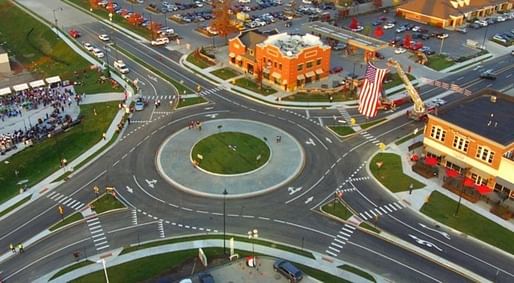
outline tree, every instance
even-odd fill
[[[234,32],[239,31],[238,30],[234,23],[234,19],[233,14],[230,14],[229,10],[231,10],[232,4],[232,0],[224,0],[222,3],[218,0],[214,0],[213,5],[213,19],[211,22],[211,27],[215,29],[218,32],[219,36],[226,37],[230,34]]]
[[[384,35],[384,31],[382,27],[383,26],[377,26],[374,31],[374,33],[375,37],[380,38]]]
[[[255,68],[254,72],[256,76],[256,81],[259,87],[259,89],[262,89],[263,81],[263,73],[262,66],[259,64],[257,64],[256,69]]]

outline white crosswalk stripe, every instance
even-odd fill
[[[391,204],[387,204],[387,206],[388,206],[395,211],[398,209],[393,205]]]
[[[354,232],[355,231],[355,227],[351,225],[345,224],[344,225],[328,247],[328,250],[326,250],[326,253],[332,256],[336,257]],[[336,248],[333,247],[338,247]]]
[[[334,243],[330,244],[340,249],[344,248],[343,247],[342,245],[337,244],[333,242]]]
[[[337,249],[331,246],[328,247],[328,248],[338,253],[340,253],[340,250]]]
[[[392,203],[399,209],[402,209],[403,207],[399,204],[395,202],[396,203]]]
[[[103,250],[104,249],[109,248],[109,244],[108,243],[107,238],[103,229],[99,218],[96,215],[92,217],[85,220],[88,226],[91,236],[91,238],[94,244],[97,251]]]
[[[371,214],[375,216],[376,218],[379,214],[381,216],[389,213],[393,213],[395,211],[402,209],[406,207],[403,203],[399,202],[395,202],[393,203],[389,203],[376,208],[369,209],[368,211],[364,211],[359,213],[359,216],[364,220],[368,220],[373,218]]]
[[[64,205],[68,205],[66,206],[71,207],[77,202],[77,200],[73,200],[72,198],[72,201],[68,203],[64,203]]]
[[[330,255],[334,257],[337,257],[337,254],[333,253],[332,251],[326,250],[325,252]]]
[[[66,197],[65,196],[61,194],[57,197],[58,198],[52,199],[57,202],[58,202],[62,199]]]
[[[133,225],[137,225],[138,223],[137,217],[137,213],[136,209],[134,209],[130,212],[132,212],[132,223]]]
[[[54,201],[61,203],[61,204],[71,208],[71,209],[78,210],[84,206],[85,204],[77,200],[54,191],[46,195],[46,197]]]
[[[53,196],[53,195],[57,193],[54,191],[50,192],[47,196],[47,198],[49,198]]]
[[[159,233],[161,238],[164,238],[165,236],[163,223],[162,218],[158,223],[158,227]]]

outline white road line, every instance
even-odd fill
[[[73,200],[73,201],[66,205],[69,207],[71,207],[78,202],[77,200]]]
[[[78,210],[81,209],[85,204],[84,203],[80,203],[80,205],[74,209]]]
[[[363,213],[359,213],[359,214],[361,217],[362,218],[365,220],[367,220],[367,218],[364,214],[363,216]]]
[[[376,207],[374,210],[380,215],[382,215],[382,213],[380,211],[380,209],[379,211]]]
[[[98,218],[98,217],[95,216],[95,217],[90,218],[85,221],[89,223],[91,222],[99,219]]]
[[[90,228],[94,228],[92,226],[99,224],[98,225],[101,223],[98,221],[94,222],[88,223],[88,225]]]
[[[72,198],[68,198],[66,201],[62,202],[62,205],[67,205],[70,201],[74,200]]]
[[[347,228],[343,228],[341,229],[351,234],[355,233],[354,232],[354,230],[346,229]]]
[[[108,241],[102,241],[104,242],[96,243],[95,242],[95,246],[100,246],[108,243],[106,242]]]
[[[71,208],[74,209],[78,209],[78,207],[80,207],[82,203],[80,202],[75,203]]]
[[[346,243],[342,241],[336,238],[335,237],[334,241],[344,245]]]
[[[93,239],[93,242],[96,242],[106,240],[106,237],[104,236],[102,237],[97,239]]]
[[[373,218],[373,216],[371,216],[367,211],[363,213],[369,218]]]
[[[62,199],[63,199],[64,196],[64,199],[68,198],[63,195],[61,195],[59,196],[55,199],[53,200],[57,202],[58,202]]]
[[[343,247],[342,245],[337,244],[333,242],[333,243],[330,244],[340,249],[344,248]]]
[[[302,193],[294,198],[291,199],[285,202],[287,204],[288,204],[305,195],[306,194],[311,190],[317,186],[324,178],[324,176],[322,176],[318,181],[307,190]]]
[[[400,209],[404,208],[396,202],[394,203],[393,204]]]
[[[97,248],[98,251],[108,248],[109,248],[109,245],[104,245],[106,246],[98,247]]]
[[[337,254],[335,254],[332,252],[328,250],[326,250],[326,253],[334,257],[337,257]]]
[[[340,235],[338,235],[335,237],[342,239],[346,241],[348,241],[349,238],[344,237]]]
[[[384,214],[385,214],[389,213],[382,207],[379,207],[380,211],[381,209]]]
[[[56,193],[55,195],[50,198],[55,201],[57,197],[58,198],[61,194],[60,193]]]
[[[270,218],[264,217],[258,217],[259,219],[264,220],[270,220]]]
[[[103,232],[101,233],[97,233],[99,234],[92,235],[92,238],[103,236],[105,235]]]
[[[356,228],[354,226],[346,224],[344,224],[345,227],[351,229],[352,230],[356,230]]]
[[[393,212],[388,206],[384,206],[384,207],[389,213]]]
[[[374,214],[372,215],[376,217],[378,215],[372,210],[368,211],[372,214]]]
[[[343,232],[339,232],[340,234],[347,237],[351,237],[351,235],[349,234],[347,234]]]
[[[54,191],[50,192],[49,195],[48,193],[46,197],[49,198],[55,194],[57,193]]]
[[[340,253],[340,250],[337,249],[331,246],[328,247],[328,248],[338,253]]]
[[[390,207],[395,211],[398,209],[393,205],[391,204],[388,204],[386,205]]]

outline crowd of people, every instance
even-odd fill
[[[16,94],[0,97],[0,109],[1,123],[5,122],[12,118],[27,115],[27,111],[35,110],[43,108],[51,107],[51,111],[47,111],[43,117],[39,117],[32,122],[29,116],[28,123],[25,122],[19,129],[9,133],[0,133],[0,152],[3,154],[11,149],[15,149],[17,144],[22,143],[28,145],[48,137],[53,133],[68,126],[73,122],[71,116],[65,113],[65,108],[71,107],[72,103],[80,104],[81,96],[73,93],[71,89],[59,86],[52,88],[48,87],[33,89],[17,92]]]

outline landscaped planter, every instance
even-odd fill
[[[467,188],[461,189],[461,187],[451,183],[452,182],[446,182],[442,184],[444,189],[445,188],[457,195],[461,195],[462,193],[462,198],[463,198],[473,203],[475,203],[479,201],[480,200],[480,196],[476,194],[472,194],[468,192]]]
[[[422,176],[426,178],[432,178],[436,176],[437,176],[437,171],[438,171],[436,167],[433,167],[427,166],[419,162],[418,162],[412,166],[412,170]]]
[[[512,218],[513,214],[507,207],[499,205],[494,205],[490,210],[490,212],[500,217],[505,220],[510,220],[508,219]]]

